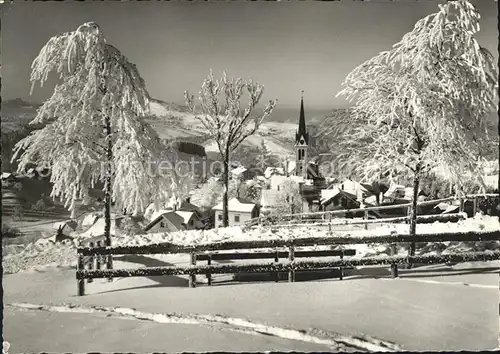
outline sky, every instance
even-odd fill
[[[55,80],[41,88],[37,86],[32,96],[29,95],[30,85],[29,80],[31,63],[42,47],[51,37],[63,32],[73,31],[82,23],[92,21],[98,23],[109,43],[121,50],[138,68],[152,97],[169,102],[182,103],[184,89],[196,93],[211,68],[218,77],[224,69],[230,77],[250,78],[266,87],[261,101],[277,98],[281,107],[299,106],[302,89],[306,107],[319,109],[344,107],[348,104],[341,98],[335,98],[346,75],[358,65],[392,46],[411,30],[418,19],[438,10],[439,1],[423,1],[403,0],[391,2],[381,0],[368,2],[352,1],[320,2],[308,1],[266,2],[262,1],[204,2],[173,1],[137,2],[88,1],[82,2],[17,2],[2,6],[2,99],[22,98],[29,101],[42,102],[52,93]],[[498,58],[497,3],[492,0],[474,0],[481,13],[481,31],[476,38]]]

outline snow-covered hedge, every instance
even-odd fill
[[[138,235],[116,238],[113,244],[117,246],[148,245],[154,243],[168,242],[186,246],[232,241],[251,241],[261,240],[292,239],[310,237],[332,237],[328,231],[319,230],[311,226],[306,228],[289,229],[285,228],[261,230],[255,229],[244,233],[240,227],[232,227],[208,230],[193,230],[171,233],[162,233]],[[55,244],[49,240],[43,239],[29,245],[19,253],[6,255],[3,262],[4,273],[11,273],[29,269],[35,266],[57,265],[62,266],[76,266],[76,247],[78,239]],[[469,232],[488,232],[500,230],[500,224],[497,218],[478,214],[473,218],[468,219],[455,223],[438,223],[417,225],[417,234]],[[480,251],[499,248],[499,241],[487,241],[483,242],[447,242],[439,243],[431,242],[418,245],[417,254],[423,255],[442,254],[458,252]],[[408,224],[388,224],[372,230],[362,230],[341,234],[354,237],[383,235],[387,235],[394,231],[400,234],[408,234]],[[366,245],[348,245],[356,250],[356,258],[385,254],[389,255],[390,251],[387,244],[370,244]],[[399,251],[403,251],[406,247],[400,244]],[[321,249],[326,247],[317,246],[312,248]]]

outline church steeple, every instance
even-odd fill
[[[302,177],[307,178],[308,153],[309,136],[306,129],[305,118],[304,106],[303,101],[303,90],[302,92],[301,103],[299,121],[299,126],[298,130],[296,134],[295,149],[296,155],[296,163],[295,174]]]
[[[296,145],[298,144],[303,145],[307,145],[309,140],[309,136],[306,130],[305,117],[304,107],[303,100],[303,95],[304,91],[302,89],[301,103],[299,121],[299,128],[296,134]],[[303,138],[303,142],[301,144],[301,138]]]

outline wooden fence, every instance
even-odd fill
[[[79,247],[77,251],[78,259],[78,267],[76,273],[76,277],[78,284],[78,295],[84,295],[84,279],[105,278],[171,275],[190,275],[190,286],[194,287],[196,275],[248,273],[289,272],[289,280],[293,282],[295,270],[310,270],[373,265],[390,265],[393,278],[398,275],[397,264],[425,264],[474,261],[487,261],[500,259],[500,251],[472,252],[434,256],[397,256],[395,247],[399,243],[460,241],[464,242],[491,241],[500,241],[500,231],[480,233],[476,232],[424,234],[414,236],[396,234],[377,236],[361,236],[357,237],[337,235],[332,237],[315,237],[291,239],[262,240],[238,242],[232,241],[192,246],[184,246],[166,243],[143,246],[91,247]],[[369,257],[358,259],[349,259],[322,261],[296,261],[293,256],[297,247],[317,246],[324,245],[337,246],[359,244],[375,244],[387,243],[391,245],[391,257]],[[267,249],[286,249],[289,255],[288,260],[282,263],[274,262],[255,264],[236,264],[196,265],[197,255],[206,252],[236,250]],[[131,254],[191,254],[191,265],[183,266],[154,267],[127,269],[100,269],[104,262],[103,258]],[[95,259],[99,260],[94,270],[93,264]],[[90,269],[85,269],[88,264],[92,264]]]
[[[337,220],[332,218],[330,213],[328,221],[313,219],[299,219],[291,220],[286,223],[277,224],[269,223],[261,223],[260,227],[284,227],[288,228],[295,227],[324,226],[328,226],[331,232],[332,227],[358,225],[364,225],[366,230],[368,229],[368,225],[373,224],[406,222],[410,220],[410,216],[376,219],[347,219]],[[466,213],[460,213],[429,215],[417,216],[417,223],[431,223],[437,221],[450,222],[448,221],[455,222],[460,220],[464,220],[468,217]],[[260,226],[258,225],[249,228],[256,228]]]
[[[412,203],[407,203],[403,204],[395,204],[361,208],[329,211],[314,212],[304,213],[288,214],[276,216],[271,215],[254,218],[245,223],[246,228],[267,223],[275,223],[289,220],[320,219],[332,218],[335,215],[340,215],[358,213],[364,213],[364,218],[368,220],[368,213],[372,211],[391,210],[411,207]],[[472,200],[473,204],[473,214],[477,213],[478,205],[478,199],[487,198],[494,198],[499,196],[499,194],[489,194],[472,194],[461,196],[457,196],[433,200],[418,202],[416,206],[421,206],[436,205],[442,202],[459,201],[459,211],[463,213],[466,200]],[[386,220],[382,218],[381,220]]]

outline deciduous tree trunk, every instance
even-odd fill
[[[228,223],[229,219],[228,214],[228,198],[229,176],[229,147],[226,147],[226,149],[225,153],[223,157],[224,162],[223,183],[224,183],[223,202],[223,226],[225,227],[229,227]]]
[[[499,114],[498,123],[498,135],[499,141],[498,145],[499,161],[499,168],[500,166],[500,116]],[[497,209],[498,217],[500,222],[500,198],[498,198]],[[499,177],[497,180],[497,193],[500,193],[500,174]]]
[[[105,125],[106,153],[107,167],[106,165],[105,186],[104,209],[104,213],[105,225],[104,230],[105,242],[106,246],[111,246],[111,236],[110,232],[111,228],[111,212],[112,174],[112,153],[111,124],[110,117],[106,115],[105,120]],[[107,265],[107,269],[113,269],[112,256],[108,256]]]
[[[416,235],[417,217],[417,206],[419,190],[420,180],[420,174],[421,168],[420,164],[417,164],[415,171],[413,182],[413,189],[412,202],[410,216],[410,229],[409,234],[412,236]],[[411,242],[409,250],[409,256],[415,256],[415,242]],[[411,268],[411,262],[408,267]]]

